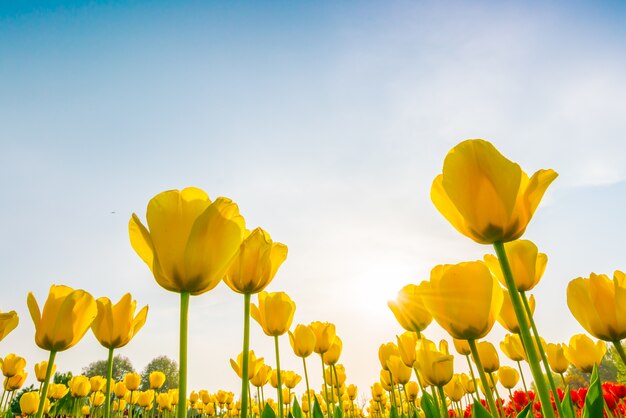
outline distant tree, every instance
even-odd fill
[[[149,388],[149,376],[151,372],[160,371],[164,373],[166,378],[165,382],[161,389],[163,391],[178,387],[178,381],[179,377],[178,370],[179,370],[177,362],[164,355],[163,356],[159,356],[150,361],[143,371],[142,374],[142,384],[141,389],[145,390]]]
[[[113,360],[113,369],[112,378],[116,381],[122,380],[126,373],[136,372],[130,361],[127,357],[116,355]],[[98,360],[90,364],[82,369],[82,373],[87,377],[100,376],[107,376],[107,360]]]
[[[66,385],[73,376],[71,372],[67,371],[69,372],[64,373],[56,372],[54,375],[53,379],[53,383],[58,384],[62,383]]]

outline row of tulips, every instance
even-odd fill
[[[497,375],[508,390],[518,371],[488,362],[499,356],[494,346],[480,340],[488,335],[496,320],[511,333],[500,346],[504,353],[519,365],[522,360],[528,363],[537,395],[525,388],[524,393],[532,400],[518,418],[540,409],[542,417],[575,417],[576,409],[569,390],[561,403],[552,371],[563,375],[565,362],[571,362],[585,372],[593,371],[592,386],[585,399],[584,416],[593,416],[604,409],[602,391],[595,368],[605,349],[604,343],[595,344],[583,336],[574,336],[568,345],[545,345],[533,317],[535,299],[529,292],[539,283],[548,261],[533,242],[521,239],[548,187],[558,176],[553,170],[539,170],[530,177],[515,163],[506,158],[485,140],[467,140],[454,147],[445,158],[442,173],[433,180],[430,197],[438,210],[458,232],[480,244],[493,246],[495,254],[486,254],[482,260],[435,266],[429,280],[406,286],[389,306],[402,327],[409,333],[398,337],[398,344],[384,344],[378,352],[382,369],[380,386],[389,392],[390,408],[373,388],[369,414],[444,416],[460,412],[463,406],[455,403],[462,386],[469,395],[469,380],[474,387],[470,411],[475,416],[508,416],[501,396],[496,390]],[[336,417],[346,412],[354,416],[361,414],[350,407],[350,396],[340,377],[338,362],[343,344],[332,324],[318,322],[298,326],[289,334],[295,356],[302,357],[307,396],[299,404],[291,400],[290,385],[297,385],[295,374],[283,373],[280,368],[279,338],[290,330],[296,305],[284,292],[263,292],[287,257],[287,246],[273,241],[264,229],[248,230],[236,204],[226,197],[212,200],[198,188],[162,192],[148,202],[145,226],[134,213],[129,222],[130,245],[148,266],[159,286],[180,295],[179,382],[176,405],[196,405],[187,398],[187,334],[190,297],[210,291],[222,280],[234,291],[243,295],[243,349],[237,360],[230,363],[241,378],[240,402],[229,402],[228,415],[270,414],[275,408],[279,417],[304,413],[320,418],[320,414]],[[50,353],[37,410],[37,418],[44,414],[55,355],[75,345],[89,329],[109,352],[109,372],[106,379],[104,417],[110,418],[111,368],[114,349],[126,345],[145,323],[148,310],[146,306],[135,316],[136,304],[128,293],[115,306],[106,298],[94,299],[86,291],[53,285],[42,311],[31,293],[26,300],[36,329],[35,342]],[[626,364],[626,355],[619,341],[626,338],[625,275],[618,270],[611,281],[605,274],[572,280],[567,289],[569,310],[588,333],[612,344]],[[251,316],[275,342],[275,373],[271,373],[250,351],[250,321]],[[437,346],[423,335],[433,318],[452,337],[457,352],[467,359],[470,375],[454,377],[453,358],[445,341]],[[309,389],[306,358],[314,352],[320,355],[324,385],[320,395]],[[265,400],[261,390],[252,400],[249,384],[262,388],[269,374],[276,376],[277,402]],[[4,336],[18,324],[15,312],[0,313],[0,336]],[[189,408],[175,408],[177,418],[185,418]],[[258,294],[258,304],[250,303],[253,294]],[[417,383],[409,381],[414,370]],[[483,400],[475,388],[482,388]],[[589,356],[593,346],[598,353]],[[282,386],[287,384],[285,397]]]

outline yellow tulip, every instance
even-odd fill
[[[66,385],[62,384],[55,384],[53,383],[49,385],[48,395],[47,393],[48,397],[53,399],[58,400],[64,397],[69,392],[69,388]]]
[[[292,371],[287,371],[283,374],[284,378],[283,382],[287,389],[294,389],[297,385],[302,379],[302,377],[294,372]]]
[[[258,369],[255,375],[250,379],[250,383],[254,386],[258,388],[262,387],[267,384],[271,376],[272,368],[268,365],[262,364]]]
[[[565,356],[564,351],[564,344],[556,344],[548,343],[546,347],[546,352],[548,360],[550,367],[554,373],[562,374],[566,372],[570,364],[570,363]]]
[[[616,342],[626,338],[626,313],[623,308],[626,304],[626,275],[620,271],[614,271],[613,281],[603,274],[591,274],[589,278],[578,278],[571,281],[567,288],[567,301],[570,311],[585,330],[595,337],[605,341]]]
[[[106,378],[105,378],[101,376],[94,376],[89,379],[91,388],[90,391],[92,392],[96,392],[101,391],[105,388],[106,382]]]
[[[139,387],[141,383],[141,377],[138,373],[134,373],[130,372],[132,373],[126,373],[123,380],[125,387],[130,391],[136,391]]]
[[[118,400],[114,400],[113,405],[113,411],[120,412],[125,411],[127,404],[127,403],[124,399],[120,399]]]
[[[90,294],[82,290],[75,290],[66,286],[51,285],[48,298],[45,303],[42,312],[33,294],[29,293],[27,300],[28,307],[36,329],[35,340],[37,345],[42,349],[56,352],[66,350],[78,343],[87,331],[97,314],[97,304]]]
[[[86,397],[90,392],[91,388],[90,379],[83,375],[78,375],[72,377],[68,382],[68,386],[72,397],[79,398]]]
[[[253,350],[250,350],[248,357],[249,361],[248,374],[248,379],[252,379],[259,369],[263,364],[264,358],[257,358]],[[230,359],[231,366],[240,378],[242,378],[243,352],[237,356],[237,360]]]
[[[295,303],[291,300],[287,294],[283,292],[278,292],[272,293],[262,292],[258,294],[258,305],[251,304],[251,315],[261,326],[265,334],[269,336],[280,336],[288,331],[292,322],[296,307]]]
[[[172,403],[169,394],[165,393],[159,393],[156,398],[156,400],[158,407],[160,411],[171,411],[172,409]]]
[[[154,399],[154,391],[152,390],[146,390],[148,391],[143,391],[139,392],[137,403],[140,407],[146,408],[147,407],[152,406]]]
[[[23,385],[28,375],[24,370],[20,370],[20,371],[11,377],[7,377],[4,381],[4,389],[8,391],[14,391],[20,389]]]
[[[186,188],[181,191],[173,190],[162,192],[150,200],[147,209],[147,229],[134,213],[129,222],[129,232],[131,244],[134,249],[151,270],[158,284],[168,290],[179,293],[188,292],[194,296],[212,290],[223,278],[234,258],[244,237],[245,223],[236,204],[229,199],[221,197],[212,202],[204,191],[196,188]]]
[[[507,289],[502,289],[503,293],[503,302],[497,317],[497,321],[508,331],[515,334],[519,334],[520,330],[519,323],[516,316],[511,298]],[[535,307],[535,300],[533,295],[531,295],[528,302],[532,313],[534,313]]]
[[[336,335],[336,329],[334,324],[326,322],[315,321],[309,325],[313,331],[315,335],[316,339],[314,351],[319,354],[323,354],[329,350]]]
[[[88,416],[90,414],[91,410],[91,408],[87,405],[83,405],[80,410],[82,415],[84,416]]]
[[[416,360],[417,335],[415,332],[411,332],[407,331],[399,336],[397,336],[397,345],[400,357],[406,366],[412,368]]]
[[[337,335],[333,341],[330,348],[324,355],[323,360],[326,365],[333,365],[337,363],[340,357],[342,350],[342,341]]]
[[[444,161],[442,174],[438,175],[433,182],[431,190],[431,199],[438,210],[459,232],[477,242],[483,244],[512,241],[521,237],[548,187],[558,174],[552,170],[539,170],[530,179],[519,165],[507,159],[489,142],[477,139],[462,141],[448,153]]]
[[[409,382],[408,382],[405,388],[407,397],[408,397],[409,402],[414,402],[417,398],[419,391],[419,387],[416,381],[411,381]]]
[[[119,382],[115,383],[114,390],[115,396],[118,398],[124,398],[126,394],[128,391],[128,389],[125,384],[123,380]]]
[[[453,344],[455,348],[456,351],[461,355],[462,355],[466,356],[471,355],[471,349],[467,340],[462,340],[454,338],[453,339]]]
[[[500,348],[505,355],[510,359],[517,362],[525,360],[526,356],[524,348],[520,338],[518,334],[507,334],[504,339],[504,340],[500,342]]]
[[[228,271],[224,277],[224,281],[233,291],[244,294],[254,294],[260,292],[271,282],[280,266],[285,260],[287,256],[287,246],[277,242],[273,242],[269,234],[261,228],[255,228],[243,241],[240,246],[236,256]]]
[[[12,331],[16,328],[19,322],[19,318],[16,312],[12,311],[3,313],[0,310],[0,342]]]
[[[577,368],[581,371],[587,373],[592,373],[594,365],[599,365],[606,352],[606,346],[604,341],[600,340],[595,343],[588,337],[582,334],[577,334],[570,338],[569,346],[564,346],[563,348],[565,357]]]
[[[20,398],[19,404],[20,406],[21,412],[25,415],[29,416],[34,414],[37,412],[40,399],[40,394],[36,391],[32,391],[30,392],[25,392]]]
[[[400,290],[395,301],[388,301],[388,305],[398,322],[405,330],[419,333],[425,329],[432,321],[432,316],[423,303],[421,296],[421,292],[418,285],[410,284]]]
[[[498,370],[500,366],[499,358],[498,354],[494,345],[487,341],[482,341],[477,344],[477,349],[480,360],[486,373],[490,373],[494,372]]]
[[[446,352],[442,352],[434,349],[422,349],[417,351],[417,363],[420,375],[428,384],[436,386],[443,386],[451,380],[453,375],[453,363],[454,357]]]
[[[383,344],[379,347],[378,355],[381,366],[383,370],[388,370],[388,361],[390,357],[394,355],[396,356],[400,356],[399,349],[394,343],[390,342],[389,343]]]
[[[2,374],[6,377],[11,377],[23,371],[26,365],[26,361],[24,358],[11,353],[4,358],[1,363]]]
[[[273,388],[277,388],[278,386],[278,371],[276,370],[271,370],[270,375],[270,383]],[[281,371],[281,381],[283,380],[284,372],[285,371]]]
[[[91,326],[93,332],[100,344],[109,349],[122,347],[129,343],[130,341],[144,325],[148,311],[148,306],[144,306],[135,317],[136,303],[130,293],[126,293],[117,304],[113,305],[108,297],[104,297],[97,299],[98,313]]]
[[[47,361],[43,361],[34,365],[34,369],[36,378],[39,382],[43,382],[45,379],[48,363]],[[51,374],[53,376],[56,370],[56,364],[53,364]]]
[[[90,402],[94,407],[98,407],[102,405],[103,404],[105,399],[105,395],[102,392],[98,391],[93,391],[92,389],[92,393],[90,396]]]
[[[498,369],[498,378],[501,384],[507,389],[513,389],[517,384],[520,378],[519,374],[516,369],[507,366],[503,366]]]
[[[454,265],[438,265],[431,272],[430,282],[425,282],[422,298],[438,324],[444,328],[453,338],[467,340],[475,340],[484,337],[492,328],[502,303],[503,295],[499,285],[483,262],[477,261],[473,262],[466,262]]]
[[[391,355],[387,361],[387,366],[389,371],[395,383],[403,385],[407,384],[410,380],[412,375],[413,369],[410,367],[406,366],[402,359],[396,355]]]
[[[353,385],[355,384],[351,384],[347,387],[347,391],[348,399],[352,401],[353,401],[357,398],[358,390],[357,386]]]
[[[474,380],[470,378],[467,374],[463,373],[461,373],[459,378],[460,382],[462,385],[466,393],[474,393],[475,391],[475,387]]]
[[[316,337],[313,329],[309,326],[298,324],[293,333],[289,332],[290,343],[295,355],[302,358],[306,358],[314,351],[316,344]]]
[[[392,390],[393,388],[391,377],[388,370],[381,369],[380,374],[380,383],[383,389],[388,392]]]
[[[543,337],[539,337],[541,348],[537,343],[537,341],[534,337],[532,340],[533,345],[535,348],[535,352],[539,354],[539,350],[543,350],[545,353],[546,346],[545,339],[544,341]],[[527,354],[525,350],[521,351],[524,355],[524,360],[528,362]]]
[[[462,399],[466,392],[461,382],[460,375],[454,374],[451,379],[444,387],[444,393],[449,397],[452,402],[458,402]]]
[[[533,289],[543,276],[547,263],[547,254],[539,253],[536,245],[532,242],[528,240],[516,240],[504,244],[505,249],[516,287],[518,291],[528,291]],[[506,281],[502,272],[498,258],[494,255],[488,253],[484,258],[485,263],[503,286],[506,286]]]
[[[164,373],[160,371],[154,371],[149,374],[149,384],[151,389],[160,389],[166,381],[166,377]]]

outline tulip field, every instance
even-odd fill
[[[94,297],[84,290],[53,284],[46,300],[37,300],[32,292],[25,298],[35,329],[34,344],[48,353],[48,360],[34,365],[0,342],[3,352],[1,367],[4,379],[0,410],[3,416],[120,418],[124,417],[185,418],[233,417],[250,418],[418,418],[471,417],[478,418],[626,417],[626,386],[610,381],[602,381],[599,370],[607,350],[614,350],[616,361],[626,367],[626,355],[620,341],[626,337],[626,275],[620,271],[574,278],[564,290],[570,313],[588,334],[572,335],[568,342],[554,341],[534,319],[535,300],[532,292],[539,287],[549,257],[541,251],[541,244],[524,239],[524,233],[557,173],[550,169],[540,170],[530,176],[485,140],[473,139],[460,142],[445,155],[442,171],[433,181],[429,196],[437,210],[459,233],[459,240],[468,238],[485,248],[484,259],[433,266],[428,280],[404,285],[388,303],[389,311],[405,331],[392,342],[381,342],[377,357],[370,360],[381,367],[368,388],[351,385],[349,372],[342,364],[343,341],[333,323],[316,321],[308,324],[293,324],[296,303],[285,292],[265,292],[288,255],[287,245],[273,241],[269,233],[261,228],[249,229],[235,202],[223,196],[212,201],[200,188],[163,191],[149,201],[145,215],[131,214],[128,226],[129,240],[139,259],[146,264],[158,285],[170,292],[171,303],[179,306],[180,328],[172,337],[179,341],[179,381],[176,389],[162,390],[166,375],[160,371],[150,373],[145,383],[137,373],[128,373],[119,382],[112,379],[115,350],[130,344],[150,317],[148,306],[141,306],[141,295],[126,294],[118,301]],[[187,385],[188,363],[189,298],[201,296],[223,282],[244,300],[241,349],[229,362],[242,383],[239,391],[190,391]],[[55,360],[73,348],[90,331],[108,355],[106,375],[89,377],[74,374],[67,383],[57,382]],[[275,356],[258,358],[250,341],[250,327],[259,327],[275,346]],[[0,341],[25,320],[4,306],[0,318]],[[573,368],[590,379],[587,387],[571,387],[566,375]],[[509,332],[497,346],[485,340],[496,325]],[[286,357],[302,359],[300,370],[283,370],[280,361]],[[429,339],[430,329],[438,324],[449,336],[440,342]],[[32,391],[23,388],[28,373],[34,373],[39,383]],[[314,375],[324,379],[321,389],[309,386],[309,377]],[[279,339],[289,339],[292,351],[279,352]]]

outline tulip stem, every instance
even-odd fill
[[[283,410],[282,387],[282,383],[280,367],[279,352],[279,347],[278,336],[274,336],[275,342],[276,366],[277,378],[278,400],[278,417],[283,418]],[[184,418],[183,416],[178,418]]]
[[[311,402],[308,375],[305,357],[302,357],[304,370],[306,387],[307,387],[307,396],[309,408],[308,413],[307,415],[311,415],[312,404]]]
[[[478,393],[478,387],[473,369],[469,355],[466,355],[467,362],[469,367],[470,375],[472,379],[474,386],[474,391],[472,394],[476,402],[480,402],[480,397]]]
[[[396,409],[398,408],[396,400],[392,374],[391,370],[388,370],[390,382],[391,389],[390,394],[391,392],[392,405],[397,408]]]
[[[613,344],[622,361],[625,366],[626,364],[626,353],[625,353],[620,341],[613,341]]]
[[[55,358],[56,354],[56,351],[50,351],[50,352],[43,388],[41,393],[40,400],[37,413],[36,418],[41,418],[43,415],[43,411],[48,390],[49,382],[51,376]]]
[[[105,399],[104,418],[110,418],[110,412],[111,408],[110,404],[111,398],[110,400],[111,386],[112,375],[113,365],[113,356],[114,348],[109,348],[107,364],[107,378],[105,395]]]
[[[503,243],[497,240],[493,245],[499,261],[502,272],[506,282],[506,286],[509,293],[518,322],[520,330],[520,337],[526,349],[528,361],[533,377],[541,403],[542,410],[545,418],[555,418],[549,391],[541,369],[535,348],[535,344],[532,343],[532,337],[529,331],[529,326],[526,313],[512,273]]]
[[[245,292],[244,297],[244,327],[243,350],[242,371],[241,375],[242,381],[241,408],[241,418],[246,418],[248,411],[248,386],[249,354],[249,340],[250,318],[250,304],[251,294]]]
[[[448,413],[448,409],[447,409],[445,393],[444,394],[443,386],[437,386],[438,391],[441,402],[440,404],[442,416],[442,418],[446,418],[449,416]],[[398,415],[402,415],[403,410],[402,412]]]
[[[187,365],[187,353],[188,331],[188,313],[190,293],[187,291],[182,291],[181,294],[180,317],[180,329],[179,352],[179,376],[178,399],[177,418],[186,418],[187,413],[186,402]]]
[[[525,291],[520,291],[520,295],[535,338],[537,348],[540,354],[549,384],[552,391],[559,418],[565,415],[564,414],[560,402],[556,401],[558,399],[558,395],[550,366],[545,352],[543,349],[541,341],[532,313],[528,299],[526,295]]]
[[[503,409],[503,403],[496,385],[496,381],[495,380],[492,372],[488,373],[488,374],[493,385],[493,388],[496,394],[497,402],[499,410],[502,415],[502,418],[506,416]]]
[[[325,371],[324,354],[325,353],[320,353],[322,369],[322,374],[324,385],[324,396],[327,406],[327,412],[328,418],[331,418],[330,411],[328,395],[328,389]]]
[[[477,346],[475,340],[471,339],[466,341],[468,341],[474,362],[476,364],[478,372],[484,391],[487,402],[491,413],[494,418],[499,418],[498,409],[494,400],[493,395],[490,389],[490,386],[487,380],[483,366],[478,353]],[[475,388],[476,392],[479,388]]]
[[[524,389],[524,390],[528,396],[528,391],[527,387],[523,373],[520,361],[517,361],[518,368],[520,373],[520,375]]]

